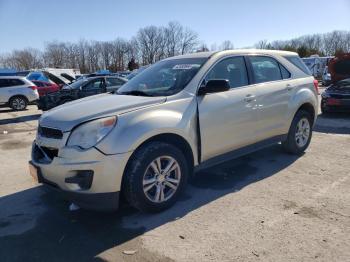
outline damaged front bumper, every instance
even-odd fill
[[[95,148],[84,150],[73,147],[64,147],[60,149],[55,149],[37,145],[34,140],[32,148],[32,159],[29,164],[30,164],[31,175],[35,177],[35,172],[37,177],[37,181],[46,185],[58,191],[69,200],[83,208],[97,210],[114,210],[118,208],[122,177],[128,160],[132,153],[130,152],[122,154],[106,155]]]

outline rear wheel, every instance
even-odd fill
[[[28,101],[25,97],[19,96],[14,96],[16,97],[12,97],[9,102],[9,106],[14,110],[18,111],[26,109],[28,102]]]
[[[289,153],[296,154],[300,154],[304,152],[309,145],[311,140],[312,134],[312,118],[311,114],[303,110],[299,110],[296,114],[293,120],[286,140],[282,142],[284,149]]]
[[[141,211],[152,212],[158,212],[167,208],[174,204],[185,187],[188,175],[188,166],[185,158],[182,152],[175,146],[161,142],[151,142],[141,147],[135,154],[128,165],[123,183],[123,188],[126,198],[130,204]]]

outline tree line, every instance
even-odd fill
[[[140,65],[144,65],[151,64],[164,58],[188,53],[204,51],[210,51],[206,44],[199,40],[198,34],[189,28],[185,27],[177,22],[170,22],[165,26],[147,26],[138,30],[137,34],[128,40],[122,38],[118,38],[112,41],[93,41],[81,40],[75,43],[54,41],[46,43],[43,51],[32,48],[27,48],[20,50],[15,50],[7,54],[0,55],[0,67],[14,68],[18,70],[24,70],[36,68],[50,67],[59,68],[78,68],[83,73],[93,72],[103,69],[107,69],[114,72],[127,69],[131,70],[136,68]],[[350,52],[350,32],[346,31],[334,31],[329,33],[308,35],[285,41],[277,41],[269,42],[265,40],[260,41],[254,45],[255,48],[288,50],[298,52],[301,57],[309,56],[315,54],[322,56],[327,55],[332,55],[345,52]],[[219,45],[213,44],[210,49],[211,51],[233,49],[234,45],[230,40],[226,40]]]
[[[332,32],[321,34],[316,34],[306,35],[296,38],[290,40],[282,41],[277,41],[269,42],[266,40],[262,40],[255,44],[255,47],[259,49],[274,49],[292,51],[298,53],[300,57],[307,57],[311,55],[328,56],[332,56],[350,52],[350,31],[332,31]]]

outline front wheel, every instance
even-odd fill
[[[283,148],[289,153],[300,155],[306,150],[310,143],[312,135],[312,118],[311,114],[306,111],[300,110],[296,114],[293,120],[290,128],[288,134],[287,139],[284,141],[282,143]]]
[[[152,142],[143,146],[137,150],[128,165],[123,183],[123,188],[126,198],[131,205],[140,210],[147,212],[158,212],[167,208],[174,204],[185,187],[187,183],[187,179],[189,171],[186,159],[181,151],[176,146],[161,142]]]

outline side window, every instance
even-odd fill
[[[279,64],[283,80],[284,79],[289,79],[291,76],[291,74],[283,65]]]
[[[251,62],[254,78],[256,83],[260,83],[272,81],[280,80],[282,79],[281,72],[279,67],[279,63],[274,59],[269,57],[259,56],[251,56],[249,58]]]
[[[116,86],[123,85],[124,82],[117,78],[106,78],[106,83],[107,87],[112,86]]]
[[[8,80],[6,79],[0,79],[0,88],[3,87],[7,87],[8,85]]]
[[[16,86],[24,85],[23,81],[22,81],[18,79],[3,79],[4,81],[5,86],[9,87]]]
[[[102,86],[102,79],[95,79],[91,81],[84,86],[83,89],[86,90],[100,89]]]
[[[232,57],[223,60],[216,64],[207,75],[205,79],[206,82],[210,80],[219,79],[224,79],[229,80],[230,87],[233,88],[244,86],[249,84],[248,80],[247,71],[244,58],[242,57]]]

